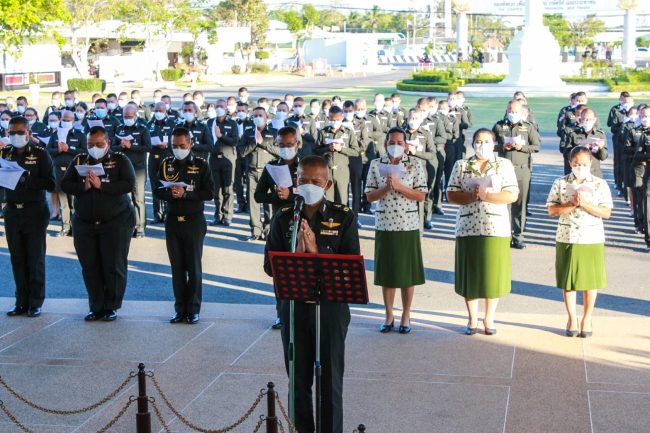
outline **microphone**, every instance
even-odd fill
[[[304,204],[304,197],[296,194],[294,197],[294,207],[293,220],[295,221],[299,221],[301,212],[303,208]]]

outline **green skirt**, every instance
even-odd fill
[[[576,290],[580,291],[604,289],[607,284],[605,267],[604,244],[571,244],[556,242],[556,281],[557,287],[568,291],[572,291]]]
[[[511,276],[510,237],[467,236],[469,237],[456,237],[455,272],[455,292],[467,299],[501,298],[511,292]]]
[[[376,231],[375,239],[374,285],[391,288],[403,288],[425,284],[425,277],[421,245],[421,234],[419,230],[412,231]]]

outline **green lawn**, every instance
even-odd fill
[[[472,109],[474,129],[480,127],[492,127],[494,123],[503,117],[509,98],[488,98],[468,98],[466,104]],[[555,133],[557,116],[560,109],[568,103],[567,98],[548,97],[550,98],[530,97],[529,103],[539,123],[541,132]],[[375,93],[382,93],[389,95],[396,91],[394,87],[371,88],[365,87],[359,87],[339,90],[331,94],[324,93],[310,96],[320,98],[331,98],[335,94],[340,96],[344,99],[352,99],[361,96],[367,99],[371,108]],[[607,116],[612,105],[618,102],[613,98],[594,97],[589,100],[589,104],[597,113],[602,125],[606,125]],[[401,104],[405,107],[413,107],[420,96],[409,95],[403,94]]]

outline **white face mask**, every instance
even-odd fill
[[[236,109],[236,105],[228,105],[227,108],[228,112],[232,114],[235,113]]]
[[[156,103],[161,102],[161,97],[155,97],[153,98],[154,104],[158,104]]]
[[[61,128],[68,129],[72,128],[73,126],[73,122],[71,121],[62,121],[60,122]]]
[[[157,121],[161,121],[167,117],[166,113],[160,112],[156,112],[155,111],[154,116]]]
[[[248,117],[246,113],[243,111],[237,112],[237,116],[236,114],[237,119],[242,120],[242,121],[246,119]]]
[[[217,117],[217,114],[215,110],[208,110],[207,113],[207,115],[209,119],[213,119]]]
[[[83,112],[75,112],[76,119],[81,121],[82,120],[85,118],[85,113]]]
[[[49,129],[57,129],[59,126],[59,121],[52,121],[48,122]]]
[[[383,110],[384,106],[384,104],[382,103],[375,103],[374,106],[376,111],[378,111],[378,112]]]
[[[364,118],[366,114],[366,110],[361,110],[356,112],[355,111],[355,116],[360,119]]]
[[[21,114],[22,114],[26,111],[26,107],[21,105],[19,106],[17,106],[17,112]]]
[[[10,142],[13,147],[18,148],[22,148],[26,146],[28,141],[26,135],[12,135],[8,138],[10,138]]]
[[[226,111],[224,108],[220,107],[216,107],[215,111],[217,116],[218,117],[222,117],[226,115]]]
[[[52,99],[52,106],[55,107],[59,107],[60,105],[60,100],[58,99]]]
[[[341,128],[343,122],[339,120],[340,121],[334,121],[330,122],[330,124],[334,130],[337,130]]]
[[[645,128],[646,128],[650,127],[650,117],[644,117],[646,118],[640,119],[640,124]]]
[[[68,108],[70,108],[74,106],[74,100],[70,99],[65,99],[65,106]]]
[[[416,130],[420,127],[421,123],[420,121],[411,119],[413,120],[411,120],[408,121],[408,125],[411,130]]]
[[[183,119],[188,122],[193,122],[195,118],[195,114],[191,112],[183,112]]]
[[[189,156],[191,149],[190,149],[173,148],[172,150],[175,158],[178,160],[183,160]]]
[[[282,147],[280,148],[279,149],[279,155],[282,159],[287,161],[292,160],[294,159],[297,153],[297,151],[295,147],[290,147],[284,148],[286,147]]]
[[[387,151],[390,157],[396,159],[400,158],[403,156],[404,152],[404,147],[400,145],[391,145],[387,146]]]
[[[128,101],[124,100],[118,100],[118,105],[120,108],[124,108],[127,105]]]
[[[112,103],[107,103],[107,108],[112,111],[116,109],[118,104],[110,102]]]
[[[521,121],[521,117],[519,113],[507,113],[506,116],[507,119],[510,123],[515,124],[520,122]]]
[[[592,130],[595,124],[594,120],[589,122],[583,122],[583,129],[588,132]]]
[[[492,158],[494,153],[494,143],[480,143],[476,144],[475,153],[477,158],[485,160]]]
[[[31,128],[36,122],[36,121],[34,118],[33,120],[30,120],[29,119],[28,124],[30,127]]]
[[[275,115],[276,120],[281,121],[282,121],[286,120],[287,116],[287,113],[283,111],[277,111]]]
[[[444,116],[448,116],[449,112],[449,110],[439,110],[438,112]]]
[[[241,102],[246,103],[247,103],[249,99],[248,96],[242,96],[240,99]]]
[[[354,112],[345,112],[344,115],[344,119],[346,122],[350,122],[353,121],[354,117]]]
[[[108,146],[106,146],[102,148],[96,146],[88,149],[88,153],[93,159],[98,160],[102,159],[108,152]]]
[[[300,106],[300,107],[295,106],[297,107],[293,107],[293,113],[297,116],[302,116],[304,112],[304,107]]]
[[[6,130],[9,126],[9,120],[1,120],[0,123],[0,127],[1,127]]]
[[[297,187],[297,194],[302,196],[305,200],[305,204],[309,205],[313,205],[319,203],[323,198],[325,194],[324,188],[311,184],[302,184]]]
[[[315,116],[317,116],[320,112],[321,111],[320,107],[311,107],[311,114]]]
[[[589,166],[574,166],[576,167],[572,167],[572,172],[574,176],[578,179],[582,180],[587,178],[590,174],[591,170]]]
[[[134,126],[136,122],[136,119],[134,118],[124,118],[124,125],[128,127]]]
[[[259,128],[266,126],[266,119],[263,117],[258,116],[253,119],[255,126]]]

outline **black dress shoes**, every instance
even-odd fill
[[[116,310],[108,310],[105,314],[102,320],[107,322],[114,321],[117,319],[117,314]]]
[[[263,238],[260,236],[252,235],[245,240],[248,242],[255,242],[260,240]]]
[[[13,316],[17,316],[25,314],[27,312],[27,308],[14,306],[14,307],[9,310],[6,314],[11,317]]]
[[[221,225],[222,225],[226,227],[229,227],[231,224],[232,223],[228,220],[224,218],[223,220],[222,218]]]
[[[277,317],[274,323],[271,327],[272,329],[277,330],[281,329],[282,328],[282,324],[280,319],[278,318]]]
[[[424,223],[424,227],[426,230],[430,230],[433,229],[433,226],[431,222],[427,220],[425,220]]]
[[[67,230],[62,230],[54,234],[54,237],[60,237],[71,236],[71,231]]]
[[[171,316],[170,323],[174,324],[183,322],[185,319],[185,314],[180,313],[176,312],[172,317]]]
[[[445,213],[442,209],[438,208],[434,209],[433,212],[434,214],[444,216],[445,214]]]
[[[515,240],[513,239],[511,242],[511,247],[517,249],[521,250],[526,248],[527,246],[523,241]]]
[[[27,316],[31,318],[34,318],[40,316],[42,312],[42,308],[38,307],[36,308],[29,308],[27,312]]]
[[[394,320],[388,325],[384,324],[380,326],[379,332],[382,333],[389,333],[393,330],[394,326]]]
[[[199,322],[200,318],[199,314],[189,314],[188,316],[187,314],[186,320],[188,324],[195,324]]]
[[[92,312],[92,311],[88,313],[84,318],[85,321],[96,321],[101,319],[104,317],[104,313],[102,312]]]
[[[213,219],[210,223],[210,226],[216,226],[221,225],[221,220],[217,218]]]

